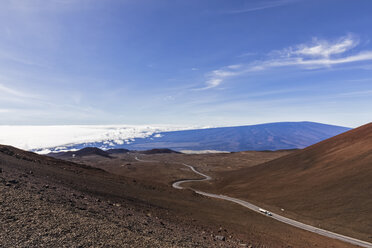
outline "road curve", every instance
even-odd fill
[[[265,215],[265,214],[259,211],[259,207],[246,201],[239,199],[223,195],[214,194],[201,191],[190,188],[192,190],[196,193],[205,196],[224,200],[228,201],[233,202],[249,209],[258,213],[274,219],[281,222],[294,226],[301,229],[322,235],[331,238],[340,240],[351,244],[356,245],[363,247],[372,248],[372,244],[368,242],[356,239],[346,236],[332,232],[309,225],[293,220],[277,214],[272,213],[272,216]],[[191,169],[195,173],[199,175],[205,177],[201,179],[187,179],[178,181],[173,183],[171,187],[178,189],[185,189],[180,185],[187,182],[204,181],[211,180],[211,177],[202,173],[198,171],[191,165],[183,164],[185,166]]]
[[[136,156],[135,155],[134,159],[140,162],[151,163],[157,163],[160,161],[156,161],[144,160],[140,159]]]
[[[268,217],[289,225],[308,231],[324,236],[362,247],[372,248],[372,243],[360,240],[332,232],[309,225],[305,224],[283,216],[273,213],[271,217],[259,211],[260,207],[246,201],[240,199],[218,194],[209,193],[189,188],[198,194],[212,198],[220,199],[228,201],[233,202],[251,210],[264,215]],[[177,163],[183,165],[187,167],[197,174],[205,178],[197,179],[190,179],[180,180],[173,183],[172,187],[176,189],[186,189],[180,185],[187,182],[206,181],[211,180],[211,177],[196,170],[193,166],[187,164],[181,163]],[[154,161],[142,160],[135,156],[135,160],[142,162],[160,162],[158,161]]]
[[[180,189],[184,189],[180,184],[188,182],[203,181],[211,180],[212,179],[211,177],[200,172],[196,170],[193,166],[182,163],[182,165],[183,165],[190,168],[193,172],[204,177],[205,178],[199,179],[187,179],[178,181],[173,183],[172,186],[173,188]]]

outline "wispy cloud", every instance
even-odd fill
[[[197,90],[203,90],[215,88],[222,84],[226,79],[237,76],[254,72],[263,71],[274,68],[291,67],[299,67],[306,70],[326,68],[330,68],[331,66],[347,64],[372,60],[372,50],[364,50],[357,52],[354,51],[360,41],[353,35],[348,35],[333,41],[322,40],[315,38],[309,43],[290,47],[277,51],[273,51],[268,54],[268,59],[256,61],[246,64],[238,64],[226,66],[208,73],[206,75],[206,79],[205,86]]]
[[[358,91],[343,93],[342,92],[339,96],[351,97],[360,96],[371,96],[372,94],[372,90],[369,90],[365,91]]]
[[[340,38],[333,42],[314,38],[310,44],[302,44],[284,49],[280,51],[275,51],[270,54],[275,57],[264,61],[257,61],[255,65],[249,65],[245,69],[256,70],[261,70],[274,67],[295,66],[300,66],[306,69],[311,69],[324,67],[328,67],[334,65],[351,63],[355,62],[372,60],[372,50],[363,50],[353,54],[353,49],[359,44],[359,40],[352,35],[348,35]]]
[[[8,87],[2,84],[0,84],[0,95],[4,94],[5,95],[11,95],[15,97],[32,98],[34,97],[34,96],[18,90],[11,88]]]
[[[239,69],[240,65],[231,65],[217,70],[215,70],[207,74],[208,79],[207,80],[204,87],[200,88],[192,89],[198,91],[206,90],[218,87],[226,78],[236,76],[243,73],[244,72],[234,68],[235,66]]]
[[[243,8],[242,9],[226,11],[225,13],[230,14],[234,14],[245,13],[263,10],[266,9],[278,7],[296,2],[299,0],[278,0],[276,1],[268,1],[260,2],[260,4],[254,6]]]
[[[96,1],[82,0],[48,0],[50,1],[36,0],[31,1],[25,0],[19,0],[15,1],[9,0],[5,0],[4,3],[5,7],[8,9],[25,13],[33,12],[48,11],[58,11],[73,10],[73,9],[85,7],[95,2]]]
[[[311,44],[302,44],[295,47],[291,47],[282,51],[287,57],[294,56],[302,56],[319,57],[328,58],[332,55],[341,54],[355,47],[359,44],[359,39],[351,35],[350,35],[339,38],[336,42],[331,42],[324,40],[320,40],[314,37]]]
[[[19,54],[15,52],[11,52],[8,50],[9,51],[0,50],[0,61],[13,62],[24,65],[30,66],[47,67],[46,65],[35,61],[35,58],[31,59],[23,55],[19,55]]]

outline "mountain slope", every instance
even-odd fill
[[[274,211],[280,212],[284,208],[284,214],[306,221],[314,225],[320,225],[335,231],[364,239],[371,242],[372,224],[372,124],[368,124],[291,154],[255,167],[246,168],[225,174],[220,182],[217,182],[213,190],[238,197],[265,204]]]
[[[161,137],[155,138],[154,137],[142,139],[137,139],[130,144],[123,145],[123,147],[134,149],[169,148],[177,150],[208,150],[231,151],[258,150],[274,150],[303,148],[351,129],[342,127],[310,122],[282,122],[280,123],[273,123],[248,126],[215,128],[181,131],[159,133]]]
[[[188,191],[181,191],[156,183],[148,184],[140,180],[108,173],[100,169],[27,152],[11,147],[0,145],[0,233],[0,247],[143,247],[238,247],[243,245],[257,247],[336,247],[343,248],[355,246],[303,231],[269,219],[258,214],[245,211],[237,205],[197,196]],[[219,240],[216,235],[226,237],[225,241]]]
[[[59,158],[74,157],[82,157],[86,156],[95,155],[104,157],[109,158],[111,153],[107,152],[95,147],[87,147],[76,151],[62,152],[49,154],[53,157]]]
[[[65,144],[57,147],[48,147],[47,151],[56,153],[61,151],[81,149],[87,147],[97,147],[104,150],[121,148],[140,151],[141,150],[149,150],[157,148],[167,148],[178,151],[187,150],[196,150],[200,151],[207,150],[230,151],[231,152],[251,150],[267,150],[300,149],[347,131],[351,128],[342,127],[311,122],[280,122],[278,123],[272,123],[256,125],[231,127],[211,128],[190,130],[163,132],[156,132],[145,136],[145,138],[135,138],[128,140],[122,140],[120,137],[108,136],[106,140],[94,142]],[[45,153],[45,148],[39,148],[32,151]]]
[[[142,151],[138,153],[140,153],[149,155],[154,154],[161,154],[178,153],[178,154],[181,153],[170,149],[165,148],[161,149],[158,149],[154,148],[154,149]]]
[[[191,228],[189,219],[182,220],[169,210],[145,198],[155,194],[159,196],[158,192],[164,192],[164,188],[160,191],[157,184],[151,186],[108,173],[100,169],[27,152],[11,147],[0,145],[0,227],[0,247],[131,247],[212,247],[216,241],[211,237],[203,238],[202,229],[195,225]],[[184,197],[182,192],[172,191],[173,198]],[[237,247],[238,241],[231,240],[228,247]]]
[[[126,149],[110,149],[106,151],[107,153],[112,154],[124,154],[130,152],[130,150]]]

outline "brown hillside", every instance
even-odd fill
[[[0,227],[0,247],[162,247],[243,247],[242,243],[258,248],[267,247],[297,247],[301,248],[316,247],[355,247],[352,245],[304,231],[284,224],[245,209],[235,204],[199,196],[189,191],[174,190],[170,186],[153,182],[149,184],[141,180],[108,173],[101,169],[26,152],[15,148],[0,145]],[[98,159],[110,161],[115,160],[96,155]],[[140,168],[142,162],[130,161]],[[225,241],[217,239],[217,235],[224,235]]]
[[[221,176],[222,180],[216,181],[212,187],[203,184],[197,185],[201,188],[207,189],[249,200],[271,209],[276,212],[304,221],[311,224],[366,240],[372,242],[372,123],[361,127],[296,152],[261,165],[228,172]]]

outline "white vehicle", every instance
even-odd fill
[[[268,211],[264,209],[260,208],[259,207],[259,211],[266,214]]]
[[[272,213],[264,209],[260,208],[259,207],[259,211],[269,216],[272,216]]]

